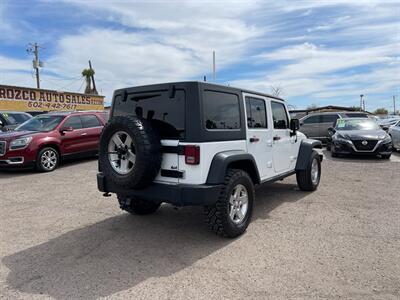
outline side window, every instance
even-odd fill
[[[265,102],[263,99],[259,99],[251,97],[246,97],[245,99],[246,103],[246,107],[247,119],[248,128],[267,128],[267,124],[266,107]]]
[[[100,122],[96,116],[94,115],[82,115],[81,118],[83,128],[87,128],[96,127],[102,126]]]
[[[311,116],[305,119],[304,119],[303,123],[306,124],[313,124],[320,123],[320,116],[318,115],[314,115],[316,116]]]
[[[329,123],[334,124],[339,117],[337,114],[325,114],[321,115],[321,122],[324,123]]]
[[[204,117],[205,127],[208,129],[217,129],[221,130],[226,129],[239,129],[240,127],[239,97],[234,94],[213,91],[209,91],[205,90],[203,95]]]
[[[289,126],[289,122],[287,113],[284,104],[278,102],[272,101],[271,104],[273,119],[274,128],[277,129],[287,129]]]
[[[72,127],[74,129],[80,129],[82,128],[82,124],[81,119],[79,116],[71,116],[73,117],[69,117],[64,124],[63,127]]]

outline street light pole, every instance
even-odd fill
[[[363,109],[363,99],[364,95],[362,93],[360,96],[360,111],[364,110]]]
[[[215,51],[213,51],[213,80],[215,83],[216,79],[216,58]]]

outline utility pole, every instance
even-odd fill
[[[216,58],[215,51],[213,51],[213,80],[215,83],[216,79]]]
[[[39,60],[39,45],[36,43],[32,44],[29,44],[30,47],[27,50],[28,53],[34,55],[33,66],[33,67],[35,70],[36,80],[37,88],[40,89],[40,80],[39,67],[43,67],[43,63]]]
[[[396,99],[394,94],[393,96],[393,103],[394,115],[396,115]]]

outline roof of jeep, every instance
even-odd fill
[[[237,92],[240,92],[263,96],[275,99],[282,101],[286,101],[284,99],[268,94],[245,89],[233,87],[225,85],[218,84],[206,82],[196,81],[182,81],[180,82],[174,82],[155,84],[130,87],[119,89],[115,91],[115,94],[119,94],[125,91],[130,92],[131,89],[133,93],[137,91],[137,90],[145,92],[146,91],[151,91],[163,89],[168,89],[172,86],[177,85],[186,85],[197,84],[205,86],[207,88],[211,88],[216,87]]]

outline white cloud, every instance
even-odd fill
[[[399,24],[395,18],[399,14],[394,1],[347,1],[343,0],[267,2],[263,1],[218,1],[205,3],[200,1],[131,1],[86,1],[71,0],[58,2],[60,6],[76,7],[76,14],[98,21],[62,35],[53,41],[55,46],[46,63],[42,77],[47,88],[59,88],[76,78],[87,65],[90,58],[95,68],[97,85],[109,99],[113,90],[120,87],[166,81],[200,79],[206,74],[210,76],[212,50],[217,51],[217,70],[222,71],[232,66],[245,69],[242,75],[232,73],[228,76],[233,79],[228,83],[269,92],[271,85],[282,86],[286,96],[318,99],[333,97],[344,97],[359,93],[359,89],[372,93],[382,93],[393,90],[398,84],[400,43]],[[11,60],[0,56],[0,81],[19,78],[24,65],[31,64],[29,60]],[[79,80],[67,88],[77,90],[81,84]],[[44,4],[54,5],[53,1],[41,0]]]

